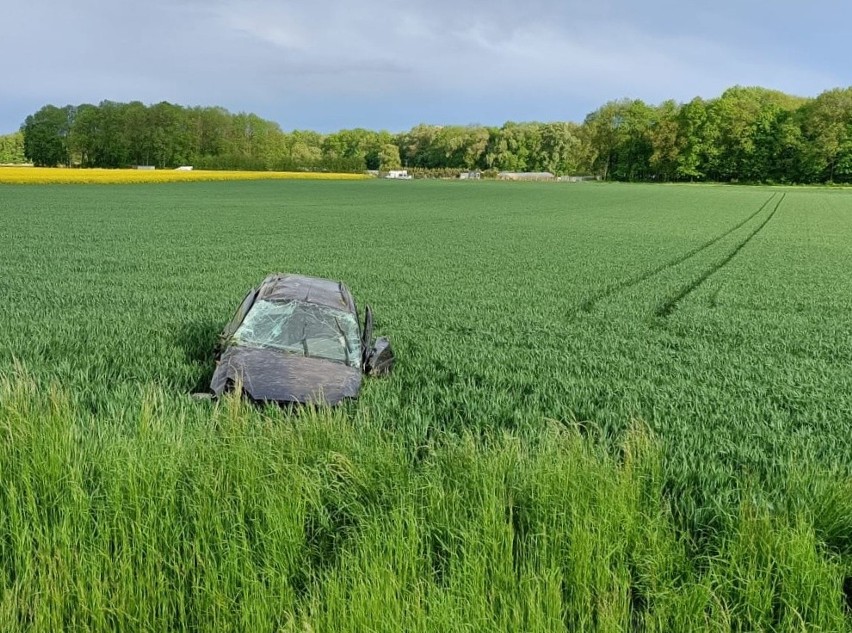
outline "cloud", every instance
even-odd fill
[[[506,91],[524,90],[573,95],[605,92],[614,97],[632,93],[659,99],[717,91],[736,83],[759,84],[778,81],[790,90],[800,85],[816,91],[831,84],[833,76],[786,60],[779,62],[764,58],[759,51],[676,29],[664,34],[645,31],[613,16],[612,6],[603,18],[589,12],[585,3],[531,1],[520,8],[517,3],[473,1],[462,4],[439,1],[426,4],[395,2],[365,2],[354,4],[325,0],[298,7],[258,0],[247,5],[218,4],[217,13],[222,29],[241,32],[248,41],[266,45],[263,53],[277,60],[281,75],[299,76],[321,72],[338,76],[324,83],[307,85],[306,89],[339,95],[368,86],[373,91],[395,90],[497,96]]]
[[[653,5],[603,0],[593,5],[572,0],[485,1],[412,3],[395,0],[351,2],[328,0],[301,3],[290,0],[151,0],[141,3],[78,0],[74,3],[0,1],[3,15],[9,16],[3,47],[18,54],[0,56],[0,100],[26,104],[96,102],[102,99],[155,101],[166,100],[188,104],[220,104],[235,110],[254,110],[276,119],[276,113],[311,126],[360,124],[368,111],[373,127],[411,124],[450,115],[468,121],[496,123],[509,118],[582,118],[586,110],[614,97],[633,96],[656,102],[670,97],[685,101],[695,95],[714,96],[733,84],[762,85],[811,96],[841,82],[824,64],[816,67],[800,52],[786,52],[773,34],[761,32],[739,4],[728,0],[700,13],[685,14],[683,6],[666,0]],[[746,14],[741,22],[732,21],[735,9]]]

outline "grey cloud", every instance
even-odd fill
[[[235,110],[255,110],[275,119],[277,113],[312,124],[311,112],[326,112],[326,120],[364,124],[362,119],[347,122],[346,111],[369,112],[378,120],[399,120],[401,107],[411,123],[445,115],[449,106],[463,119],[495,123],[524,110],[524,98],[530,115],[582,119],[582,108],[627,95],[654,101],[714,95],[734,83],[765,85],[803,94],[813,94],[838,83],[836,71],[808,63],[807,56],[785,54],[752,18],[746,5],[728,0],[698,10],[670,0],[650,4],[611,0],[595,2],[529,0],[521,4],[506,0],[434,1],[429,2],[316,0],[309,3],[275,0],[149,0],[144,3],[87,0],[58,4],[41,0],[23,3],[0,0],[0,15],[8,26],[3,47],[18,54],[0,56],[0,100],[33,105],[113,99],[224,105]],[[738,10],[745,17],[734,22]]]

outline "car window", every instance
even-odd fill
[[[353,367],[360,366],[361,347],[359,328],[355,316],[351,313],[320,305],[298,301],[274,302],[259,299],[254,305],[232,338],[239,344],[256,347],[268,347],[304,356],[341,362]]]

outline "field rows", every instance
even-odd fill
[[[622,290],[633,287],[659,274],[703,253],[717,243],[741,228],[758,215],[769,205],[778,194],[773,192],[768,199],[755,211],[723,232],[709,239],[703,243],[676,257],[660,264],[651,269],[628,278],[608,285],[582,304],[582,309],[587,312],[592,310],[596,302],[605,299]]]

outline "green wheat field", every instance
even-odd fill
[[[852,191],[807,188],[466,182],[319,182],[280,181],[101,186],[0,185],[0,631],[852,631]],[[334,410],[255,407],[238,399],[198,403],[187,396],[208,383],[217,334],[249,288],[276,270],[341,279],[376,312],[376,334],[391,336],[398,360],[391,377],[366,380],[361,399]]]

